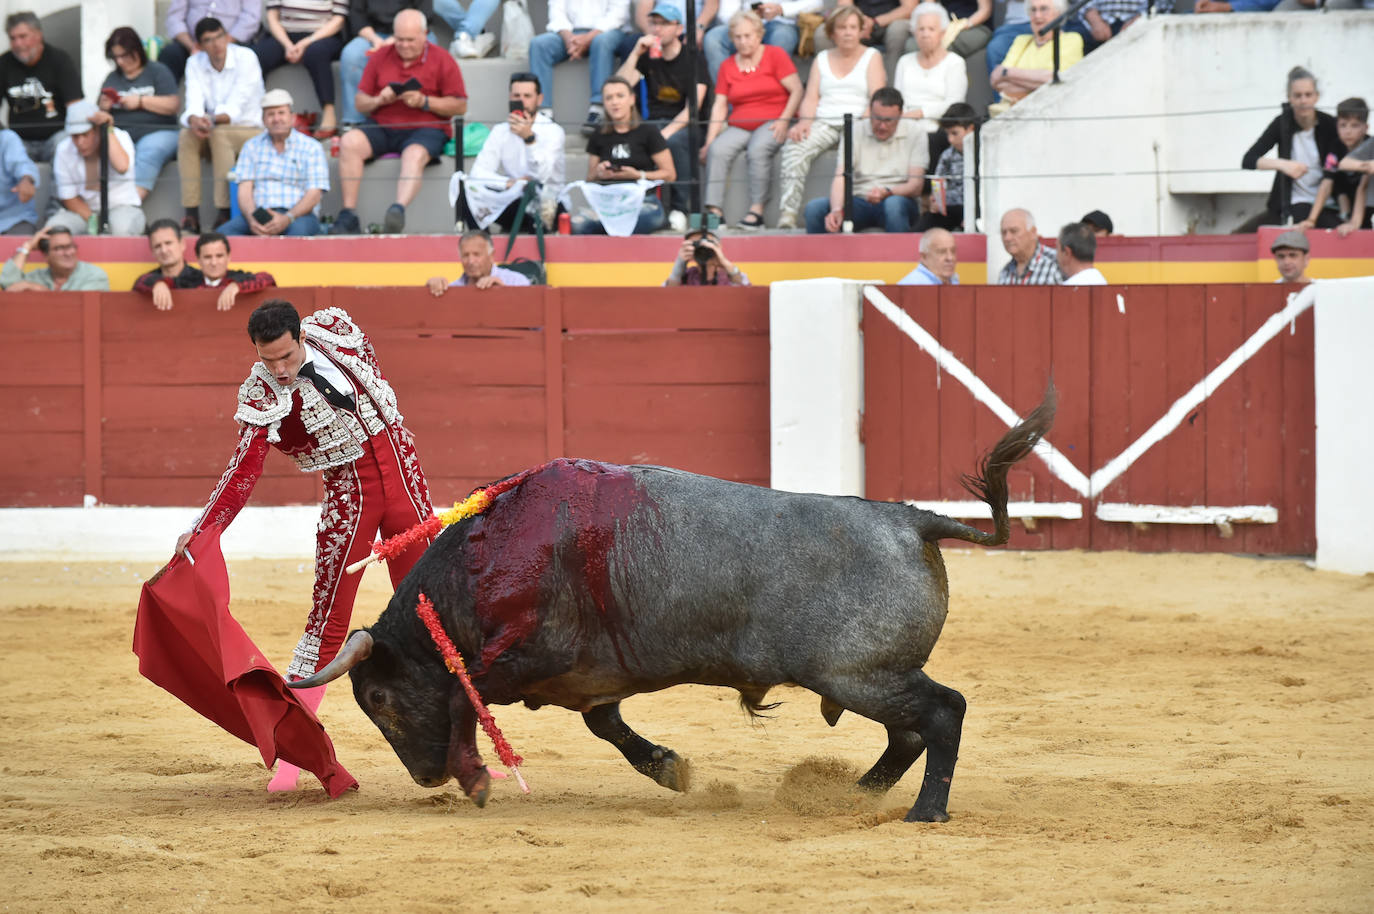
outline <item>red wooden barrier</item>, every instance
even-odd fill
[[[1037,403],[1052,369],[1060,395],[1058,419],[1049,440],[1087,477],[1122,452],[1286,303],[1291,286],[1227,285],[1020,289],[883,288],[887,294],[1021,415]],[[1021,547],[1291,553],[1314,551],[1314,414],[1312,314],[1309,310],[1267,344],[1095,499],[1084,498],[1034,457],[1011,472],[1012,499],[1082,503],[1084,520],[1039,520],[1036,532],[1017,531],[1013,542]],[[872,499],[967,500],[957,481],[1006,427],[962,385],[938,370],[934,360],[868,304],[865,310],[867,492]],[[1272,505],[1278,509],[1278,524],[1236,525],[1229,540],[1211,526],[1106,522],[1094,518],[1100,502],[1178,506]]]
[[[431,297],[424,290],[333,288],[279,290],[304,312],[333,304],[346,308],[371,335],[420,449],[437,503],[453,502],[478,485],[558,455],[665,464],[765,486],[769,480],[768,289],[525,289]],[[16,296],[0,313],[0,506],[76,505],[86,493],[110,504],[195,505],[206,499],[234,444],[233,393],[255,358],[243,327],[259,296],[217,313],[210,292],[181,295],[173,312],[157,313],[144,297],[117,293]],[[885,292],[1021,414],[1038,402],[1051,367],[1062,398],[1052,441],[1085,476],[1118,455],[1285,302],[1290,287],[1224,285],[1102,288],[884,287]],[[1041,521],[1035,533],[1016,532],[1021,547],[1308,553],[1314,550],[1312,320],[1309,312],[1268,344],[1096,499],[1085,499],[1036,458],[1017,466],[1009,477],[1014,500],[1082,503],[1085,519]],[[966,500],[957,480],[1005,430],[993,414],[870,306],[865,310],[867,495],[879,499]],[[1209,527],[1110,523],[1094,519],[1094,506],[1103,501],[1163,505],[1274,505],[1280,514],[1275,525],[1236,526],[1231,540]],[[253,499],[259,504],[313,502],[320,483],[274,452]]]
[[[565,453],[619,462],[654,462],[760,484],[768,482],[768,392],[767,289],[750,289],[723,296],[714,290],[505,290],[484,294],[452,292],[437,300],[423,290],[334,288],[277,290],[304,313],[330,305],[344,307],[368,330],[416,439],[437,504],[459,499],[478,485]],[[77,505],[87,493],[109,504],[196,505],[208,496],[235,444],[234,393],[255,358],[244,329],[247,315],[264,296],[245,298],[230,312],[216,312],[211,293],[179,294],[174,310],[163,313],[133,293],[31,295],[0,310],[0,506]],[[273,451],[254,496],[255,504],[308,503],[320,497],[319,482]]]

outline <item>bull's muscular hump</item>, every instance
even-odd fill
[[[483,634],[482,663],[488,666],[511,647],[527,640],[540,623],[540,608],[552,593],[562,593],[571,601],[581,636],[602,631],[618,649],[624,639],[629,610],[610,583],[610,558],[619,530],[636,517],[653,517],[655,507],[625,467],[582,460],[557,459],[537,470],[483,513],[474,517],[465,529],[465,562],[477,617]]]
[[[592,732],[615,745],[635,768],[666,787],[685,790],[688,766],[674,751],[641,738],[620,717],[618,703],[625,697],[688,682],[732,687],[749,710],[757,710],[771,686],[797,684],[821,695],[823,716],[831,725],[847,710],[885,726],[890,744],[858,786],[886,791],[926,752],[925,773],[909,820],[944,821],[966,705],[961,694],[931,680],[923,669],[940,634],[948,607],[948,581],[937,541],[947,538],[998,546],[1010,537],[1006,475],[1052,425],[1056,399],[1051,387],[1041,405],[999,441],[964,485],[991,506],[995,532],[985,533],[949,518],[900,504],[776,491],[653,466],[617,466],[582,460],[558,460],[515,476],[484,512],[450,526],[420,558],[372,629],[356,632],[336,661],[299,687],[319,684],[351,670],[355,697],[385,735],[417,783],[435,787],[454,777],[479,804],[491,786],[476,750],[473,709],[457,680],[449,675],[414,610],[421,591],[432,600],[445,629],[468,662],[475,687],[487,703],[553,704],[580,711]]]

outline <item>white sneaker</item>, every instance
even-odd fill
[[[668,216],[668,224],[672,231],[676,233],[686,233],[689,223],[687,215],[683,212],[678,210],[672,210]]]
[[[450,55],[456,58],[474,58],[478,56],[473,38],[467,32],[459,32],[453,40],[450,46]]]
[[[488,56],[496,46],[496,35],[489,33],[481,33],[473,40],[475,49],[475,53],[471,57],[480,58]]]

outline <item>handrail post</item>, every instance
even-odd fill
[[[843,219],[842,232],[851,234],[853,230],[853,139],[854,121],[852,113],[845,113],[843,117]]]
[[[981,192],[981,138],[983,131],[983,124],[976,124],[972,136],[973,141],[972,150],[973,180],[973,218],[969,221],[966,206],[964,231],[969,232],[981,231],[982,225]]]
[[[456,115],[449,119],[454,143],[454,173],[465,171],[465,152],[463,144],[463,134],[465,126],[465,118],[461,115]],[[454,204],[455,226],[462,220],[463,196],[461,186]]]
[[[96,229],[99,234],[108,234],[109,230],[108,216],[109,212],[109,144],[111,127],[104,125],[96,125],[99,132],[99,195],[100,211],[98,215]]]
[[[687,127],[689,174],[688,206],[689,214],[698,214],[699,224],[704,230],[706,225],[701,182],[701,164],[699,154],[701,139],[699,121],[699,113],[696,88],[702,75],[698,71],[698,45],[696,39],[696,11],[694,2],[686,2],[685,7],[685,17],[683,43],[689,62],[690,82],[686,99],[688,116]],[[671,204],[672,194],[670,189],[668,196]]]

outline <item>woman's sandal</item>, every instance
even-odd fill
[[[763,216],[757,212],[750,211],[736,223],[736,228],[747,230],[755,230],[765,227],[765,222]]]

